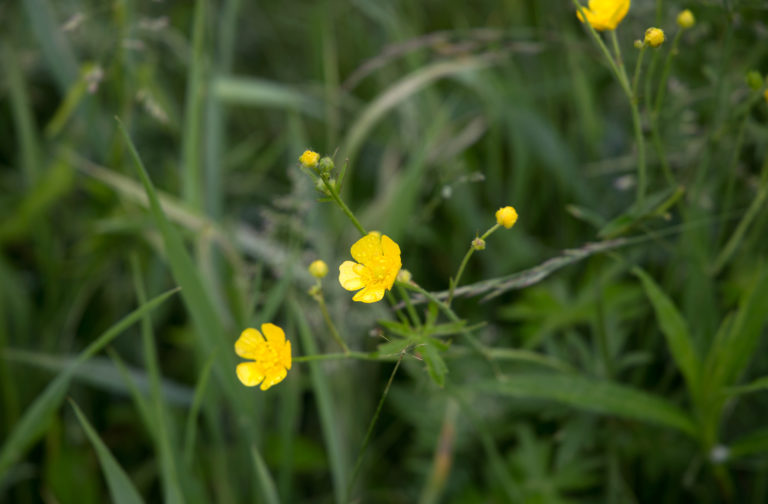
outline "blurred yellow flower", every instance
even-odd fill
[[[253,361],[240,363],[236,369],[238,379],[246,386],[251,387],[261,384],[261,390],[266,390],[283,380],[291,366],[291,342],[286,340],[284,332],[280,327],[270,323],[266,323],[261,325],[261,332],[253,328],[249,328],[243,331],[235,344],[235,351],[241,357]]]
[[[299,158],[299,162],[306,167],[313,168],[317,165],[320,158],[320,155],[316,152],[310,150],[306,150]]]
[[[609,30],[614,30],[623,19],[629,10],[630,4],[630,0],[589,0],[589,6],[583,8],[584,15],[593,28],[600,31]],[[578,17],[582,22],[584,21],[581,12],[577,12]]]
[[[495,213],[496,219],[498,224],[503,226],[508,229],[512,227],[516,222],[518,218],[518,214],[514,208],[515,207],[508,206],[501,208]]]
[[[387,236],[376,232],[371,232],[351,246],[351,256],[358,262],[344,261],[339,268],[339,282],[344,289],[351,291],[360,290],[353,296],[353,301],[371,303],[379,301],[383,298],[385,291],[391,288],[402,266],[399,246]]]
[[[322,279],[327,275],[328,271],[328,266],[324,261],[320,260],[314,260],[308,268],[309,273],[314,277],[318,279]]]
[[[683,29],[687,29],[692,27],[695,23],[695,18],[693,14],[690,10],[686,9],[679,13],[677,17],[677,24]]]
[[[658,47],[664,42],[665,38],[664,32],[660,29],[655,27],[651,27],[646,30],[644,39],[644,43],[649,45],[654,48]]]

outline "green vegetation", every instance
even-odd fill
[[[633,2],[626,17],[572,1],[489,2],[325,1],[320,2],[20,0],[0,3],[0,412],[0,503],[123,503],[630,503],[634,502],[763,503],[768,501],[768,125],[768,6],[757,0]],[[243,331],[267,323],[282,327],[293,351],[291,368],[266,391],[240,383],[234,344]],[[360,260],[350,249],[370,229],[387,236],[366,247],[386,247],[382,262]],[[358,268],[376,266],[378,277],[356,284]],[[265,344],[248,357],[257,367],[272,355]],[[338,266],[353,258],[343,283]]]

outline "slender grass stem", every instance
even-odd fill
[[[414,327],[419,328],[421,327],[421,322],[407,292],[404,288],[401,283],[396,283],[396,287],[400,296],[403,300]]]
[[[380,415],[380,413],[396,374],[405,355],[405,351],[402,351],[392,371],[370,423],[354,467],[353,472],[348,484],[346,494],[348,499],[350,499],[354,484],[362,463],[363,457],[370,441],[374,428]]]
[[[677,55],[679,41],[683,30],[678,30],[674,38],[670,49],[666,57],[661,77],[658,84],[653,110],[653,117],[658,118],[664,98],[673,58]]]
[[[475,246],[471,245],[459,266],[456,276],[449,281],[449,295],[446,304],[449,308],[451,305],[455,289],[458,285],[468,262],[475,250]],[[497,223],[486,231],[480,238],[480,240],[485,240],[501,226]]]
[[[363,237],[368,234],[364,227],[363,227],[349,208],[340,197],[336,188],[330,184],[326,176],[322,176],[321,179],[329,194],[334,201],[350,220]]]
[[[638,92],[638,87],[639,79],[641,72],[644,55],[646,51],[646,46],[644,43],[640,50],[637,60],[634,72],[632,83],[632,94],[635,100],[639,101]]]
[[[333,338],[339,346],[343,349],[345,354],[349,354],[350,350],[340,335],[333,322],[328,311],[328,310],[321,291],[315,296],[313,296],[317,302],[320,308],[325,322]]]

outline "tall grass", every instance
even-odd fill
[[[615,33],[624,66],[618,68],[611,38],[580,24],[572,2],[245,2],[237,0],[170,2],[20,0],[0,5],[0,317],[0,502],[335,502],[765,502],[768,498],[767,246],[768,138],[766,7],[762,2],[635,2]],[[416,283],[397,283],[394,303],[354,304],[335,276],[360,233],[299,167],[298,156],[307,148],[334,158],[338,195],[364,227],[394,238]],[[269,322],[282,326],[293,346],[293,365],[285,380],[264,392],[238,383],[233,345],[242,330]],[[515,227],[488,235],[485,249],[466,254],[472,240],[495,224],[494,211],[513,204],[521,216]],[[632,73],[641,53],[632,46],[651,25],[664,29],[668,38],[659,49],[644,48],[636,81]],[[321,283],[326,315],[308,290],[316,284],[306,268],[316,258],[328,263],[331,272]],[[684,7],[694,10],[696,25],[682,32],[674,20]],[[449,283],[467,254],[460,283]],[[351,351],[341,351],[329,322]]]

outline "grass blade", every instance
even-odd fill
[[[261,455],[256,447],[252,446],[251,451],[252,457],[256,471],[256,476],[259,480],[263,498],[265,503],[270,504],[279,504],[280,501],[274,481]]]
[[[130,479],[101,439],[78,406],[73,400],[69,400],[71,405],[86,434],[96,450],[99,461],[107,481],[112,501],[117,504],[140,504],[144,502],[139,493]]]
[[[663,425],[680,431],[694,437],[696,429],[691,419],[678,407],[662,398],[621,384],[573,375],[555,375],[532,374],[509,376],[502,382],[493,381],[480,383],[475,387],[482,391],[517,398],[552,400],[579,409]]]
[[[335,501],[339,504],[345,502],[344,492],[347,486],[347,462],[346,451],[343,445],[338,428],[339,423],[336,418],[334,405],[329,384],[321,363],[309,362],[311,378],[319,411],[321,423],[330,461],[335,497]],[[298,328],[304,354],[313,356],[319,352],[301,308],[295,300],[291,300],[291,306]]]
[[[74,373],[78,367],[107,345],[126,329],[139,320],[142,316],[162,303],[180,289],[176,288],[154,298],[141,306],[107,330],[86,348],[73,363],[53,380],[24,413],[22,417],[5,441],[0,452],[0,477],[12,465],[18,461],[25,452],[45,430],[51,418],[62,402],[66,391]]]
[[[634,268],[633,272],[641,281],[647,295],[653,306],[662,331],[666,338],[667,344],[676,363],[686,380],[691,391],[697,390],[701,365],[690,335],[687,324],[673,303],[648,274],[639,268]]]

